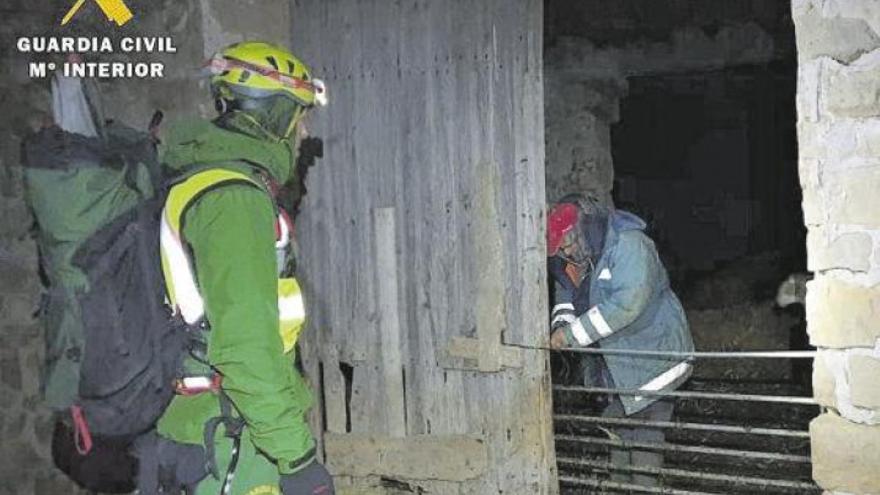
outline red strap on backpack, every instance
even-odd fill
[[[74,441],[77,451],[81,455],[86,455],[92,450],[93,444],[92,438],[86,420],[80,406],[71,406],[70,410],[74,426]]]

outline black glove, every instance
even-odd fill
[[[324,466],[315,461],[310,464],[296,473],[282,476],[280,481],[280,485],[283,495],[335,495],[335,490],[331,476]]]
[[[296,164],[294,169],[295,175],[294,179],[286,187],[289,191],[282,196],[289,197],[289,201],[281,203],[292,215],[296,216],[299,211],[300,205],[307,192],[306,187],[306,180],[309,168],[315,165],[317,159],[323,158],[323,142],[320,138],[312,137],[306,137],[300,143]]]
[[[296,168],[301,169],[307,169],[315,164],[316,159],[323,158],[324,154],[324,148],[322,139],[310,136],[302,139],[299,145],[299,151],[297,158]]]

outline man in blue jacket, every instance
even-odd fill
[[[552,208],[548,215],[547,240],[550,272],[555,282],[555,303],[551,317],[551,347],[555,349],[579,346],[590,346],[608,349],[682,352],[694,351],[693,342],[682,306],[670,287],[668,277],[653,243],[644,232],[645,222],[631,213],[604,207],[582,196],[568,196]],[[679,357],[650,357],[609,353],[602,359],[589,358],[584,360],[584,381],[586,386],[610,386],[620,389],[654,391],[673,391],[691,375],[692,367],[689,360]],[[617,394],[601,414],[605,417],[625,417],[656,421],[669,421],[673,411],[673,401],[654,395]],[[611,449],[611,462],[616,467],[649,468],[640,472],[613,469],[612,481],[656,486],[658,480],[649,471],[662,466],[662,454],[626,449]],[[665,440],[661,428],[632,427],[612,429],[623,441],[661,443]]]

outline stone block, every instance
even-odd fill
[[[815,150],[810,153],[810,145],[806,149],[813,157],[823,160],[827,169],[837,169],[869,166],[877,163],[877,159],[880,155],[880,119],[846,119],[818,124],[810,124],[802,123],[798,128],[805,127],[814,128],[810,134],[804,133],[799,134],[799,138],[808,138],[814,145]],[[801,146],[799,153],[804,150]]]
[[[23,336],[24,334],[18,332],[31,332],[31,328],[24,328],[35,321],[34,315],[37,310],[39,301],[36,294],[28,294],[17,293],[13,294],[7,294],[3,299],[2,318],[2,323],[9,327],[10,332],[3,337],[14,338]],[[24,324],[22,325],[12,325],[14,324]]]
[[[807,237],[808,270],[812,272],[834,269],[845,269],[860,272],[867,272],[870,268],[871,262],[870,258],[873,250],[873,240],[871,236],[864,232],[845,233],[834,237],[826,228],[816,227],[809,229]]]
[[[854,1],[852,0],[825,0],[823,3],[823,13],[827,16],[832,16],[863,19],[871,26],[875,33],[880,34],[880,2],[869,0]]]
[[[824,103],[823,108],[824,112],[833,116],[847,118],[866,118],[880,116],[880,49],[863,56],[856,62],[849,66],[835,63],[826,63],[822,78],[822,93],[820,99]]]
[[[27,294],[39,291],[40,283],[36,266],[30,266],[10,263],[0,260],[0,293],[7,294]]]
[[[880,493],[880,477],[877,470],[880,465],[880,426],[868,426],[850,422],[833,413],[825,413],[814,419],[810,425],[813,477],[823,489],[863,494]]]
[[[4,430],[3,432],[4,438],[13,439],[20,437],[23,433],[27,425],[27,419],[28,421],[27,413],[19,409],[14,411],[10,411],[8,420],[4,426]],[[4,444],[0,444],[0,450],[7,445]]]
[[[880,167],[864,167],[851,169],[837,170],[826,175],[826,183],[822,190],[822,195],[825,199],[825,208],[828,220],[833,223],[880,228],[880,171]]]
[[[162,62],[165,64],[165,80],[181,78],[192,78],[205,59],[202,36],[202,22],[199,2],[174,2],[164,1],[161,8],[142,9],[138,17],[136,26],[139,31],[153,36],[158,35],[172,37],[176,49],[176,53],[159,53],[139,55],[139,60]],[[120,86],[126,86],[135,81],[127,80],[115,85]],[[220,5],[224,2],[214,1]]]
[[[824,64],[824,58],[810,61],[803,61],[799,63],[797,71],[797,86],[796,105],[799,121],[814,122],[819,122],[819,99],[822,68]]]
[[[35,477],[34,494],[75,494],[84,493],[70,480],[58,471],[54,472],[47,469],[47,472]]]
[[[4,349],[0,350],[0,382],[13,390],[20,391],[22,387],[22,372],[18,349],[13,347],[12,349]]]
[[[802,117],[797,124],[798,151],[799,161],[799,175],[801,185],[808,184],[812,176],[808,174],[809,170],[804,170],[805,167],[813,164],[825,156],[825,146],[821,139],[822,127],[820,123],[814,122]]]
[[[812,381],[813,385],[813,395],[819,404],[828,407],[835,407],[836,402],[835,391],[835,383],[833,373],[829,370],[827,365],[821,355],[814,360]]]
[[[36,469],[43,465],[43,461],[38,455],[34,447],[30,442],[29,438],[25,437],[10,441],[5,441],[1,448],[8,454],[14,454],[17,463],[21,466],[31,470]]]
[[[824,17],[818,5],[809,4],[794,12],[794,17],[798,56],[800,60],[809,60],[822,56],[826,56],[846,62],[850,62],[865,52],[880,46],[880,38],[865,20],[857,18],[833,17]]]
[[[33,219],[22,197],[4,200],[0,200],[0,208],[2,208],[3,214],[0,218],[0,236],[7,237],[19,237],[27,235],[28,232],[32,225]]]
[[[36,242],[29,235],[28,237],[11,239],[7,238],[2,240],[2,248],[0,248],[0,260],[5,262],[23,266],[31,266],[36,273],[38,262],[38,256]]]
[[[851,395],[851,399],[854,406],[880,410],[880,359],[864,355],[852,355],[849,359],[849,364]]]
[[[49,445],[51,441],[55,425],[55,420],[53,414],[47,409],[41,409],[34,419],[34,436],[41,445]]]
[[[205,58],[209,57],[222,46],[247,39],[267,39],[283,45],[289,44],[291,28],[291,3],[287,0],[265,0],[260,2],[258,9],[248,2],[242,2],[207,0],[200,0],[204,42]]]
[[[841,281],[830,277],[820,276],[807,284],[807,292],[806,305],[809,337],[811,344],[815,346],[838,348],[847,347],[873,347],[880,336],[880,285],[869,287],[860,286]]]
[[[814,187],[805,187],[802,192],[802,207],[805,225],[812,226],[820,225],[824,223],[823,199],[818,190]]]

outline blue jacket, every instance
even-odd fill
[[[693,341],[682,306],[670,287],[667,273],[660,260],[653,242],[644,233],[645,223],[638,217],[625,211],[615,210],[610,213],[604,244],[601,255],[589,277],[577,288],[569,282],[559,264],[550,270],[556,280],[556,307],[570,305],[574,307],[577,318],[564,328],[570,340],[584,346],[593,344],[610,349],[665,351],[694,351]],[[665,358],[617,355],[606,355],[605,360],[615,387],[625,389],[674,390],[690,376],[693,367],[688,360],[681,358]],[[620,394],[627,415],[640,411],[661,397],[655,396],[637,396]]]

